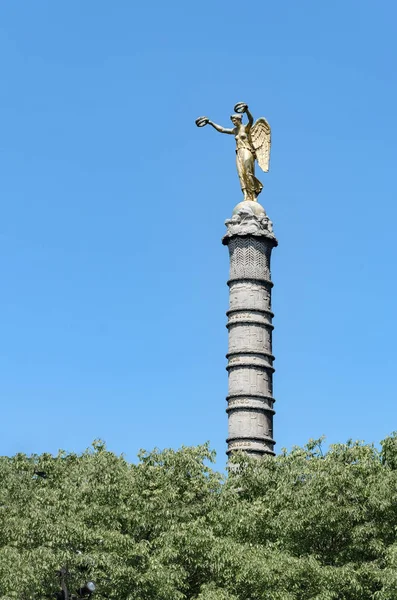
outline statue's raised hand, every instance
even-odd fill
[[[210,122],[208,117],[200,117],[196,119],[195,122],[198,127],[202,127],[206,125]]]
[[[237,103],[234,107],[234,111],[239,114],[247,112],[248,106],[246,103],[240,102],[241,103]]]

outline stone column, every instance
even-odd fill
[[[227,232],[223,239],[223,244],[228,246],[230,255],[229,298],[228,322],[229,342],[227,358],[229,362],[227,366],[229,383],[227,400],[228,426],[228,454],[235,450],[242,450],[254,456],[274,455],[273,425],[274,405],[273,390],[272,320],[271,303],[271,290],[273,285],[271,281],[270,262],[272,249],[278,244],[272,230],[272,224],[259,202],[243,201],[234,209],[232,218],[226,221]]]

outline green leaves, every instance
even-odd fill
[[[66,565],[70,573],[67,585],[73,592],[90,579],[96,582],[98,599],[131,600],[369,600],[391,600],[397,598],[397,443],[395,434],[382,442],[382,452],[372,446],[357,442],[335,445],[324,451],[322,440],[310,440],[306,447],[259,461],[240,454],[234,458],[228,478],[210,469],[214,456],[207,445],[179,450],[140,452],[138,464],[132,464],[108,451],[103,441],[95,441],[92,448],[80,455],[62,451],[55,457],[47,455],[0,457],[0,598],[35,599],[47,597],[60,588],[55,571]]]

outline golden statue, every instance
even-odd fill
[[[208,124],[215,128],[219,132],[227,134],[234,135],[236,142],[236,157],[237,169],[241,187],[246,201],[257,201],[257,197],[262,190],[263,186],[261,182],[255,177],[255,158],[263,172],[268,172],[269,167],[271,140],[271,131],[270,126],[265,118],[259,118],[255,123],[246,103],[237,103],[234,108],[236,114],[231,115],[231,121],[235,127],[228,129],[214,123],[206,117],[200,117],[195,122],[198,127],[202,127]],[[248,124],[243,124],[242,119],[243,112],[247,115],[248,120]]]

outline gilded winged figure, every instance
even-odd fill
[[[244,200],[251,201],[257,201],[257,197],[263,189],[263,185],[255,176],[255,159],[264,172],[268,172],[269,167],[271,140],[271,129],[269,124],[264,117],[260,118],[254,123],[253,117],[246,103],[237,103],[234,108],[236,114],[231,115],[231,120],[234,126],[233,128],[225,128],[213,122],[206,117],[201,117],[196,120],[196,126],[201,127],[206,125],[210,125],[218,131],[225,134],[234,135],[236,142],[236,161],[238,174],[242,191],[244,195]],[[243,124],[243,114],[245,113],[248,119],[248,123]]]

